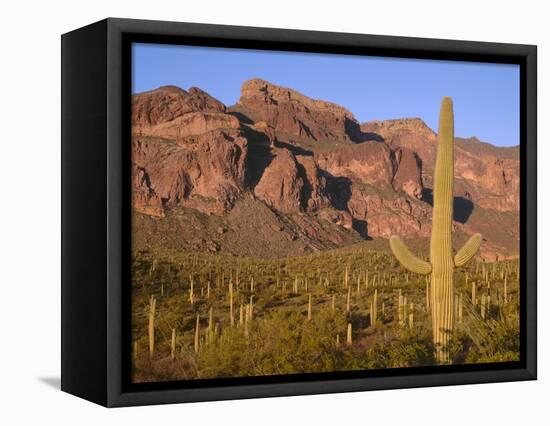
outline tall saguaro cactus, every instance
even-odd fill
[[[453,257],[451,232],[452,228],[453,206],[454,164],[454,122],[452,100],[446,96],[442,101],[439,120],[439,128],[436,160],[434,174],[434,187],[431,242],[430,249],[430,263],[422,260],[412,254],[403,242],[396,236],[390,237],[390,245],[393,252],[396,257],[404,267],[413,272],[421,274],[431,274],[431,299],[432,329],[437,361],[441,364],[446,364],[450,362],[448,345],[454,326],[454,287],[453,276],[454,268],[462,266],[472,258],[479,248],[481,241],[481,234],[475,234],[466,243]]]

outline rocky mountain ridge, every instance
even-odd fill
[[[251,197],[271,209],[284,225],[276,225],[284,234],[287,219],[293,219],[292,232],[311,242],[300,250],[318,250],[371,238],[387,238],[395,233],[408,238],[427,238],[430,232],[432,175],[437,135],[419,118],[359,123],[350,111],[333,103],[312,99],[294,90],[281,87],[260,79],[243,82],[241,96],[236,104],[228,107],[197,87],[186,90],[170,86],[132,96],[132,119],[133,207],[138,213],[163,220],[178,208],[189,209],[225,220],[243,197]],[[485,237],[481,252],[487,258],[516,256],[519,230],[519,152],[517,148],[500,148],[476,140],[457,138],[455,153],[455,229],[465,235],[481,231]],[[326,236],[348,234],[338,240]],[[198,247],[218,247],[207,242]],[[320,232],[328,226],[333,230]]]

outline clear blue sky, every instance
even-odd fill
[[[133,55],[132,92],[136,93],[167,85],[175,85],[185,89],[195,86],[204,90],[227,105],[233,105],[238,99],[243,81],[253,78],[261,78],[276,84],[294,89],[308,96],[340,104],[350,110],[360,122],[407,117],[420,117],[433,129],[437,131],[439,104],[443,96],[451,96],[454,102],[456,135],[463,137],[477,136],[481,140],[500,146],[519,145],[519,66],[511,65],[336,55],[202,47],[134,44]]]

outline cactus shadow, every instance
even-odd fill
[[[453,197],[453,220],[460,223],[464,224],[468,221],[474,209],[474,205],[472,201],[464,197]],[[428,204],[433,207],[433,190],[430,188],[424,188],[422,192],[422,200]]]

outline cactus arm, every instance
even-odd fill
[[[465,264],[475,255],[479,248],[482,240],[481,234],[478,233],[472,236],[457,253],[454,258],[454,263],[457,268]]]
[[[413,272],[425,275],[430,273],[432,268],[431,264],[416,257],[406,246],[401,239],[396,236],[392,236],[390,239],[390,246],[395,256],[404,267],[412,272]]]

